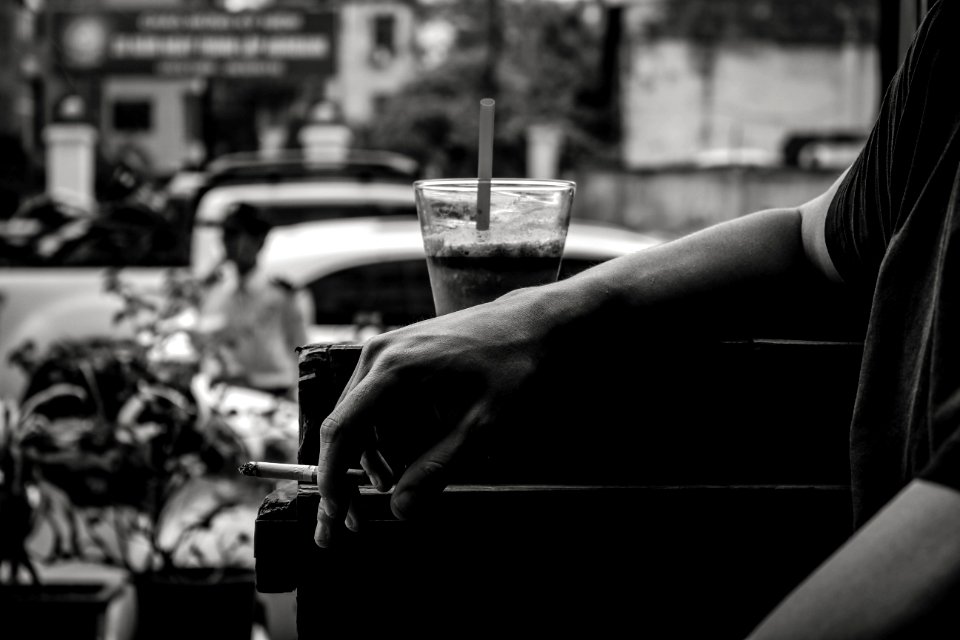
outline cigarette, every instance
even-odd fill
[[[295,480],[303,482],[316,484],[318,467],[314,465],[303,465],[279,463],[251,461],[239,466],[239,472],[243,475],[270,479],[287,480]],[[357,469],[347,469],[347,475],[361,481],[366,481],[367,477],[364,471]]]

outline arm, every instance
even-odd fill
[[[716,305],[730,299],[728,294],[748,294],[773,283],[780,283],[799,271],[810,269],[822,277],[824,283],[841,281],[826,248],[824,227],[829,204],[844,176],[845,171],[825,192],[798,207],[764,210],[716,225],[674,241],[600,265],[554,287],[558,304],[547,308],[544,315],[564,324],[581,316],[606,322],[615,317],[626,317],[669,327],[684,319],[676,317],[676,310],[689,314],[721,312]],[[729,319],[735,322],[743,319],[735,315]]]
[[[816,638],[820,640],[853,640],[857,639],[955,637],[958,632],[956,614],[960,582],[960,493],[936,483],[918,480],[909,485],[784,600],[750,635],[751,640]],[[948,621],[952,629],[936,628],[936,623]]]
[[[650,249],[604,263],[553,285],[517,290],[489,303],[385,333],[368,341],[337,405],[321,426],[318,483],[322,498],[315,541],[327,547],[344,521],[352,529],[358,522],[350,507],[357,488],[348,478],[347,469],[359,462],[377,487],[384,491],[395,484],[391,505],[397,518],[412,517],[442,491],[461,451],[493,425],[520,388],[537,375],[537,362],[547,353],[595,330],[625,324],[632,335],[663,335],[662,331],[681,331],[685,324],[699,323],[696,328],[703,334],[703,316],[737,322],[728,294],[746,295],[788,280],[798,269],[815,270],[835,279],[823,239],[822,226],[835,187],[800,207],[767,210],[750,214]],[[395,396],[432,404],[446,432],[399,473],[394,474],[376,442],[397,423]]]

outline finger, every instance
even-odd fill
[[[330,515],[330,510],[325,498],[321,497],[318,509],[318,522],[314,537],[317,545],[324,548],[328,546],[336,534],[334,532],[341,526],[338,518]],[[361,520],[358,513],[357,506],[359,495],[359,484],[353,484],[351,499],[347,502],[346,513],[343,524],[347,529],[353,532],[359,532]]]
[[[315,529],[314,538],[315,542],[319,547],[324,548],[328,547],[331,543],[334,537],[334,531],[336,528],[336,518],[329,515],[330,511],[325,503],[325,499],[321,497],[317,512],[317,525]]]
[[[409,466],[397,483],[391,502],[391,510],[396,517],[402,520],[415,517],[427,511],[438,498],[448,484],[450,475],[457,459],[463,452],[472,433],[482,427],[482,421],[486,420],[487,412],[477,406],[464,418],[456,428],[432,447]]]
[[[350,391],[323,422],[320,429],[317,482],[319,492],[322,497],[317,515],[318,520],[314,539],[320,547],[328,545],[335,535],[338,524],[344,522],[356,484],[347,477],[347,469],[358,460],[367,445],[373,441],[373,411],[385,385],[379,384],[376,376],[367,376]]]
[[[375,446],[376,436],[373,425],[378,411],[382,409],[379,405],[386,396],[384,377],[370,375],[355,386],[322,422],[319,435],[318,470],[317,484],[321,495],[332,501],[338,492],[342,492],[352,484],[348,481],[346,470],[362,459],[362,454]]]
[[[388,492],[394,481],[393,471],[380,452],[374,447],[370,447],[363,454],[361,458],[361,466],[366,473],[370,481],[371,485],[381,492]]]
[[[357,509],[359,494],[359,488],[355,484],[353,491],[353,495],[348,507],[347,513],[345,519],[345,525],[348,530],[355,533],[359,531],[361,525],[361,521]]]

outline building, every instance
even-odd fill
[[[336,2],[259,1],[121,0],[76,1],[48,0],[45,27],[48,36],[47,113],[66,94],[79,93],[89,106],[91,124],[98,130],[98,144],[106,157],[123,159],[160,177],[227,152],[297,144],[297,128],[306,121],[318,102],[334,103],[345,125],[360,125],[373,116],[377,102],[407,80],[414,71],[412,3],[402,0],[343,0]]]

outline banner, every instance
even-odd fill
[[[234,13],[207,11],[162,10],[83,12],[58,11],[51,15],[53,59],[59,71],[73,74],[94,73],[101,75],[144,75],[164,77],[192,77],[291,78],[334,74],[335,65],[336,17],[335,13],[292,9]]]

